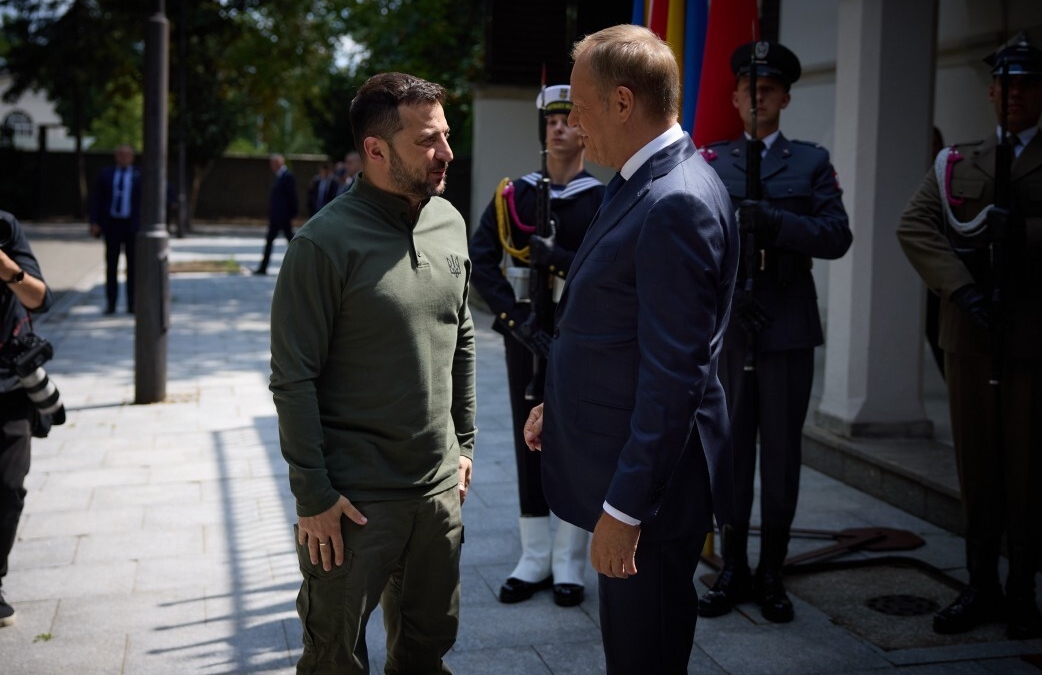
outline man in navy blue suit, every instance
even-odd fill
[[[141,183],[139,170],[133,166],[134,156],[133,148],[128,145],[119,145],[114,152],[116,165],[102,169],[95,184],[91,202],[90,229],[92,236],[98,238],[104,235],[106,256],[106,314],[115,313],[118,290],[118,266],[121,249],[126,258],[127,276],[126,285],[127,311],[133,313],[134,307],[135,246],[136,234],[139,229],[141,212]]]
[[[262,259],[259,266],[254,273],[258,275],[266,275],[274,241],[279,233],[283,234],[288,242],[293,238],[292,220],[297,216],[299,208],[295,178],[285,165],[285,160],[282,155],[276,154],[270,157],[270,166],[275,176],[270,195],[269,212],[269,222]]]
[[[526,425],[526,440],[533,449],[543,449],[543,486],[549,506],[560,518],[592,531],[591,562],[599,574],[600,621],[608,675],[686,673],[697,616],[693,573],[713,515],[711,487],[729,488],[730,428],[717,366],[739,259],[739,237],[727,191],[678,124],[679,70],[669,46],[644,27],[620,24],[586,37],[573,48],[572,96],[574,105],[568,122],[579,127],[590,160],[619,170],[574,260],[558,308],[542,407],[534,408]]]

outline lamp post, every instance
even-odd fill
[[[144,136],[141,229],[136,237],[135,308],[136,323],[135,340],[135,403],[144,404],[162,401],[166,397],[167,339],[170,311],[168,241],[165,216],[166,202],[168,61],[169,25],[165,15],[164,0],[152,0],[153,14],[146,20],[145,59]]]

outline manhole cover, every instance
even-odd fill
[[[917,616],[936,613],[940,606],[932,599],[906,594],[894,594],[873,597],[865,601],[866,606],[873,610],[889,616]]]

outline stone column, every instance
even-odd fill
[[[930,437],[933,431],[922,404],[921,360],[923,352],[922,285],[900,249],[895,232],[902,209],[921,180],[928,162],[933,114],[937,0],[840,0],[836,84],[836,126],[834,158],[855,240],[847,255],[832,264],[829,276],[824,392],[814,420],[818,426],[846,437]]]

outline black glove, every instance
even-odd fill
[[[738,211],[738,218],[740,231],[743,235],[751,233],[755,236],[757,249],[773,245],[779,231],[781,218],[779,211],[764,200],[743,200],[740,204]]]
[[[989,328],[991,324],[988,301],[975,284],[968,284],[951,293],[950,300],[954,303],[976,324],[983,328]]]
[[[744,289],[735,289],[732,305],[733,315],[743,329],[750,333],[756,334],[767,328],[773,322],[773,318],[751,292]]]
[[[535,313],[531,313],[525,321],[516,332],[516,336],[535,356],[545,360],[548,356],[550,350],[551,338],[549,334],[537,327],[537,321]]]
[[[546,266],[550,264],[552,255],[555,247],[554,236],[544,238],[537,235],[532,235],[529,240],[530,254],[530,259],[533,264],[540,266]]]
[[[1002,241],[1009,230],[1010,212],[1008,209],[993,206],[988,212],[986,216],[987,231],[990,238],[994,241]]]
[[[496,320],[513,338],[517,340],[535,355],[545,359],[549,351],[550,336],[535,326],[536,319],[528,303],[517,303],[510,311],[501,313]]]

